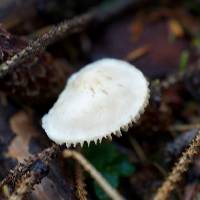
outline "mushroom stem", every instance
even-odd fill
[[[99,185],[110,198],[114,200],[123,200],[124,198],[108,183],[105,179],[90,163],[79,153],[75,151],[70,150],[66,150],[63,152],[63,156],[66,158],[68,158],[70,157],[78,161],[83,167],[96,181]]]
[[[176,163],[171,172],[162,185],[158,190],[156,194],[153,199],[156,200],[165,200],[169,199],[169,196],[171,192],[175,189],[178,183],[182,180],[183,176],[184,173],[188,170],[189,166],[193,161],[196,155],[197,156],[199,154],[200,150],[200,130],[197,135],[193,140],[189,147],[185,150],[177,163]]]

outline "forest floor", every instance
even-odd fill
[[[34,51],[32,56],[21,63],[13,65],[5,74],[0,65],[0,180],[6,181],[0,184],[1,190],[0,199],[32,199],[36,200],[55,199],[96,199],[105,200],[109,198],[100,188],[94,179],[82,169],[77,161],[64,158],[62,152],[65,147],[51,146],[52,144],[41,127],[41,118],[52,105],[63,88],[68,77],[73,73],[88,63],[104,57],[112,57],[125,60],[133,64],[143,71],[150,83],[151,94],[149,104],[139,122],[120,138],[114,137],[112,141],[105,141],[97,145],[92,144],[88,147],[85,143],[84,148],[69,148],[82,154],[106,179],[119,193],[127,199],[152,199],[185,149],[197,135],[200,128],[200,47],[200,5],[198,1],[184,1],[180,2],[167,1],[155,4],[141,1],[107,1],[100,7],[97,1],[85,1],[84,5],[74,6],[51,0],[56,5],[51,6],[44,0],[38,0],[37,7],[34,0],[28,0],[26,4],[16,5],[14,0],[0,3],[0,62],[4,63],[25,48],[30,41],[34,41],[50,30],[52,25],[85,12],[94,5],[100,10],[95,19],[86,23],[83,28],[81,23],[67,36],[49,43],[47,48]],[[174,188],[170,189],[169,199],[193,200],[200,199],[200,160],[198,156],[192,159],[188,168],[176,184]],[[25,10],[21,14],[20,10]]]

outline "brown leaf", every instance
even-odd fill
[[[126,57],[127,60],[129,61],[133,61],[142,57],[148,53],[149,51],[149,47],[148,45],[144,45],[144,46],[137,48],[130,52],[128,54]]]
[[[31,138],[36,137],[38,136],[38,132],[39,132],[33,125],[33,120],[32,116],[24,111],[20,111],[11,117],[10,122],[11,129],[16,135],[14,139],[12,141],[8,148],[8,151],[7,156],[17,159],[19,161],[30,156],[29,147],[29,145]]]
[[[136,21],[132,23],[131,28],[132,35],[133,41],[137,41],[140,37],[144,29],[144,23],[139,19],[137,20]]]
[[[184,31],[181,25],[178,21],[174,19],[170,19],[168,22],[170,33],[176,37],[176,38],[180,38],[184,36]]]

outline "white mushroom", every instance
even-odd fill
[[[94,141],[95,143],[102,140],[102,138],[112,138],[111,133],[120,136],[121,134],[121,129],[127,131],[130,126],[138,119],[146,106],[148,102],[149,96],[148,82],[140,71],[132,65],[124,61],[113,59],[102,59],[93,63],[89,64],[79,71],[70,77],[65,88],[54,105],[46,115],[42,119],[42,126],[50,139],[59,144],[66,143],[67,146],[79,144],[86,142]]]

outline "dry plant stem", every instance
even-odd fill
[[[75,169],[76,187],[76,195],[79,200],[87,200],[87,192],[85,188],[84,177],[83,171],[80,164],[77,161],[76,163]]]
[[[147,163],[148,160],[143,150],[136,140],[132,137],[129,137],[130,143],[134,149],[138,157],[142,163]]]
[[[12,57],[8,60],[0,65],[0,77],[2,77],[8,73],[9,71],[18,66],[24,62],[25,62],[36,55],[42,51],[50,44],[63,37],[68,34],[73,33],[78,31],[92,19],[94,15],[94,10],[90,12],[85,14],[78,17],[73,18],[73,19],[62,22],[56,26],[52,26],[49,30],[40,37],[34,41],[29,44],[29,46],[28,46],[17,54]]]
[[[79,162],[83,167],[95,180],[104,191],[111,199],[116,200],[123,200],[124,198],[108,183],[104,178],[89,162],[79,153],[75,151],[67,150],[66,149],[63,153],[64,157],[67,158],[71,157]]]
[[[185,151],[182,155],[179,160],[174,167],[171,172],[162,185],[158,190],[154,198],[154,200],[165,200],[169,199],[169,197],[170,193],[174,190],[183,177],[184,172],[185,172],[188,170],[189,166],[193,161],[196,155],[197,156],[199,154],[200,150],[200,130],[197,135],[194,139],[190,145]]]
[[[22,163],[18,163],[14,169],[12,171],[11,169],[9,173],[0,183],[0,187],[1,189],[4,184],[13,183],[14,183],[26,173],[28,172],[30,168],[37,160],[41,160],[45,163],[48,164],[48,163],[52,158],[53,156],[59,152],[60,148],[58,145],[54,144],[52,146],[35,155],[32,156],[27,159]]]
[[[198,124],[183,124],[175,125],[170,128],[172,131],[178,131],[182,132],[194,129],[198,129],[196,130],[200,129],[200,123],[196,123]]]

